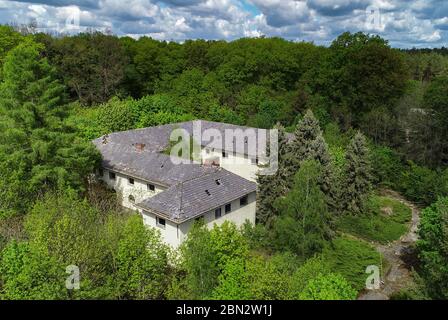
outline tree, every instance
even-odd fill
[[[17,243],[14,239],[6,247],[3,251],[0,257],[0,279],[3,284],[0,298],[8,300],[44,300],[65,299],[68,297],[65,285],[65,280],[68,276],[65,272],[65,266],[59,263],[55,258],[50,256],[43,250],[26,242]]]
[[[285,131],[283,127],[278,124],[274,129],[278,129],[278,170],[272,175],[267,175],[257,174],[256,178],[258,186],[257,217],[258,222],[270,227],[275,217],[278,213],[274,206],[274,202],[279,198],[285,195],[287,191],[285,172],[284,168],[285,164],[285,159],[287,147],[287,139]]]
[[[122,236],[118,243],[118,247],[114,257],[116,270],[113,280],[116,290],[116,296],[121,299],[162,299],[170,278],[169,279],[168,249],[166,245],[162,243],[159,233],[154,228],[149,229],[143,224],[140,216],[135,215],[127,219],[122,232]]]
[[[109,211],[101,211],[73,195],[48,193],[42,200],[38,200],[24,220],[26,241],[17,242],[13,241],[8,244],[0,264],[0,270],[6,270],[0,274],[0,281],[6,284],[8,297],[13,294],[31,299],[46,298],[59,299],[161,299],[165,297],[165,292],[169,282],[171,266],[168,262],[169,249],[161,240],[157,231],[144,225],[141,215],[125,215],[119,212]],[[70,265],[78,266],[80,273],[80,289],[68,293],[64,285],[67,278],[65,268]]]
[[[340,112],[345,119],[355,125],[359,125],[361,121],[361,116],[374,108],[385,105],[390,109],[399,97],[403,94],[407,75],[403,57],[397,50],[390,48],[386,40],[374,35],[368,35],[361,32],[353,33],[345,32],[333,41],[323,62],[317,70],[318,74],[313,73],[310,84],[314,91],[328,98],[331,103],[327,105],[330,112]]]
[[[123,80],[128,62],[128,60],[118,39],[115,37],[98,33],[85,33],[70,37],[64,37],[54,42],[52,61],[58,68],[59,73],[61,74],[64,82],[76,96],[82,104],[87,105],[98,103],[106,103],[118,90],[118,86]]]
[[[319,180],[319,184],[326,197],[327,204],[332,211],[336,211],[338,207],[338,202],[339,198],[337,190],[338,188],[335,174],[327,144],[324,139],[318,121],[311,110],[307,110],[303,118],[298,124],[294,133],[294,137],[288,145],[284,163],[280,170],[282,170],[287,184],[287,189],[291,189],[294,183],[294,175],[300,167],[302,162],[308,160],[317,160],[322,166],[322,171]]]
[[[303,258],[309,257],[317,252],[321,251],[327,241],[331,239],[332,235],[332,222],[328,210],[324,195],[319,186],[320,165],[315,161],[309,160],[302,163],[301,167],[295,177],[295,183],[293,188],[284,198],[278,199],[275,205],[281,214],[279,218],[275,221],[274,229],[277,247],[284,249],[287,248]]]
[[[448,198],[441,198],[436,202],[422,211],[421,216],[421,220],[418,233],[420,238],[417,243],[418,256],[422,264],[422,276],[427,287],[427,291],[432,298],[437,299],[446,299],[448,296]]]
[[[99,154],[92,144],[83,142],[77,137],[74,129],[64,124],[63,120],[66,116],[66,111],[62,106],[63,88],[54,77],[55,70],[48,63],[46,59],[40,57],[41,46],[29,40],[20,44],[8,53],[3,66],[3,81],[0,85],[0,129],[3,133],[0,138],[0,188],[2,192],[0,196],[0,216],[23,212],[38,194],[52,188],[73,188],[77,190],[82,190],[87,174],[93,171],[99,160]]]
[[[344,206],[347,211],[354,214],[361,213],[364,207],[365,202],[371,190],[371,168],[369,151],[365,137],[359,132],[354,137],[347,149],[346,156],[345,181],[343,200]]]
[[[5,58],[9,51],[19,44],[22,41],[23,37],[20,33],[15,31],[12,27],[8,26],[2,26],[4,25],[0,26],[0,79],[1,81],[2,77],[3,62]]]
[[[242,266],[238,264],[238,260],[245,260],[247,256],[249,247],[247,241],[236,227],[236,225],[227,221],[220,226],[215,225],[210,231],[200,222],[195,223],[189,233],[187,239],[181,246],[181,251],[183,258],[183,268],[186,273],[183,283],[175,285],[180,289],[190,291],[190,297],[196,299],[203,299],[219,295],[214,290],[223,279],[223,277],[233,277],[236,270]],[[232,288],[222,288],[222,292],[218,290],[220,296]],[[175,292],[174,297],[180,296],[178,292]]]

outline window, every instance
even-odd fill
[[[147,184],[147,189],[150,191],[155,191],[155,186],[152,184]]]
[[[240,205],[241,207],[247,205],[248,203],[248,197],[247,195],[241,198],[240,199]]]
[[[166,220],[162,218],[158,217],[156,217],[156,222],[157,226],[164,229],[166,225]]]
[[[226,152],[222,152],[222,157],[224,158],[228,157],[227,156]]]
[[[135,197],[133,195],[129,195],[128,199],[130,203],[134,204],[135,202]]]
[[[217,219],[221,217],[222,215],[221,208],[217,208],[216,210],[215,208],[215,219]]]
[[[231,203],[227,204],[225,206],[225,214],[227,214],[231,212]]]
[[[109,179],[111,180],[115,180],[116,176],[114,172],[109,172]]]
[[[129,184],[134,185],[134,179],[132,178],[128,178],[128,180]]]

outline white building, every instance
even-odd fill
[[[203,219],[208,228],[228,220],[240,226],[247,221],[255,224],[256,208],[256,190],[255,175],[258,170],[259,158],[254,150],[248,147],[238,150],[237,144],[249,145],[254,142],[257,135],[266,134],[263,130],[199,120],[188,122],[114,133],[104,136],[93,141],[103,156],[102,168],[99,172],[99,177],[110,187],[116,190],[122,200],[122,206],[141,212],[146,225],[160,229],[163,240],[175,248],[185,239],[195,219]],[[193,136],[198,133],[207,135],[214,130],[217,135],[221,134],[224,140],[217,139],[199,143],[202,162],[188,161],[177,163],[179,159],[164,153],[170,146],[170,136],[174,129],[180,129]],[[231,143],[225,143],[225,130],[236,130],[246,135],[241,139],[231,138]]]

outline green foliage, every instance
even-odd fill
[[[301,300],[356,300],[357,292],[350,285],[341,275],[337,274],[330,274],[328,275],[320,275],[316,278],[311,280],[306,287],[303,292],[299,296]]]
[[[399,184],[400,188],[406,197],[421,204],[427,205],[430,204],[436,200],[438,196],[443,196],[448,195],[448,171],[446,168],[444,172],[437,170],[432,170],[426,167],[419,166],[412,162],[408,162],[406,168],[402,173]]]
[[[396,50],[390,48],[386,41],[377,36],[364,34],[360,32],[354,34],[346,32],[333,41],[322,67],[318,69],[319,74],[312,73],[311,87],[319,89],[319,93],[329,98],[331,102],[330,106],[348,106],[349,110],[341,110],[339,115],[345,121],[359,123],[360,115],[382,105],[392,106],[404,91],[405,85],[403,80],[407,77],[405,66],[401,54]]]
[[[68,293],[65,287],[65,279],[67,275],[65,272],[65,266],[61,264],[54,258],[44,251],[37,247],[25,242],[19,243],[11,241],[6,247],[1,254],[0,265],[0,273],[3,284],[0,296],[2,299],[13,300],[56,300],[68,298]]]
[[[202,223],[198,222],[193,225],[189,233],[186,241],[182,244],[181,251],[184,259],[183,266],[187,273],[184,286],[186,286],[191,293],[191,297],[198,299],[214,296],[213,291],[219,282],[218,276],[226,269],[226,275],[233,279],[235,272],[241,267],[237,260],[246,258],[249,248],[246,240],[233,223],[226,222],[220,226],[215,225],[210,232]],[[223,288],[219,294],[227,294],[231,288]],[[233,264],[227,267],[228,262]],[[180,293],[173,293],[176,296]]]
[[[373,176],[377,184],[394,189],[398,188],[398,186],[404,167],[398,154],[392,149],[388,147],[371,145],[370,149],[371,153],[371,160]]]
[[[371,179],[372,181],[371,171],[370,156],[365,137],[359,132],[354,137],[347,148],[346,157],[345,177],[343,193],[343,201],[345,209],[349,212],[355,214],[362,212],[367,198],[371,190]]]
[[[323,259],[329,264],[332,271],[340,274],[358,291],[362,290],[365,286],[365,282],[367,278],[366,269],[368,265],[376,265],[382,268],[382,259],[380,254],[370,245],[366,242],[346,236],[342,236],[334,239],[331,244],[327,246],[323,252]]]
[[[322,275],[327,275],[331,273],[330,266],[322,257],[323,256],[318,255],[308,259],[296,270],[292,276],[291,281],[289,292],[289,299],[298,300],[310,281]]]
[[[274,128],[278,130],[278,169],[273,175],[265,175],[257,174],[256,178],[258,185],[258,191],[259,198],[257,202],[257,220],[267,226],[270,226],[274,218],[278,213],[274,205],[275,201],[286,193],[287,189],[285,178],[286,171],[282,169],[285,164],[287,149],[287,143],[285,129],[281,126],[277,126]]]
[[[314,161],[305,161],[296,175],[293,189],[283,198],[278,199],[276,204],[277,210],[282,213],[275,222],[274,228],[276,247],[290,250],[302,257],[308,257],[321,250],[329,239],[331,239],[331,220],[325,200],[325,196],[320,189],[319,184],[320,167],[318,163]]]
[[[118,92],[118,88],[125,76],[128,60],[122,47],[119,42],[118,38],[100,33],[85,33],[70,37],[63,37],[56,39],[52,39],[48,45],[48,49],[52,52],[51,61],[58,69],[58,73],[62,79],[64,83],[83,105],[89,105],[99,103],[104,103],[109,100],[112,96]]]
[[[137,120],[136,117],[133,106],[133,100],[121,101],[115,97],[109,101],[98,108],[98,120],[97,122],[103,132],[110,133],[120,131],[124,131],[128,130],[133,129]]]
[[[366,208],[367,213],[362,215],[355,216],[347,214],[339,218],[337,224],[339,230],[355,235],[369,241],[376,241],[382,243],[387,243],[399,239],[408,229],[408,223],[411,219],[411,209],[399,201],[385,197],[371,196],[368,201]]]
[[[417,242],[418,255],[422,265],[422,277],[426,285],[428,293],[432,298],[439,299],[446,299],[448,296],[448,241],[448,198],[441,198],[435,203],[421,212],[421,220],[418,233],[420,238]]]
[[[137,215],[127,216],[113,212],[101,212],[91,206],[87,201],[78,199],[72,195],[56,194],[49,194],[44,198],[37,202],[26,218],[25,229],[27,240],[17,243],[11,241],[3,252],[0,267],[0,278],[4,285],[4,298],[43,299],[64,299],[68,298],[81,299],[162,299],[169,281],[168,248],[161,242],[160,235],[153,229],[149,229],[144,225],[141,217]],[[70,293],[65,288],[65,268],[70,265],[79,266],[81,278],[80,289]]]
[[[0,187],[2,191],[0,195],[0,216],[9,215],[24,211],[33,201],[38,194],[53,188],[73,188],[77,190],[82,190],[88,173],[92,172],[99,160],[99,155],[92,144],[83,142],[78,138],[74,129],[65,125],[63,120],[66,116],[66,111],[61,106],[63,95],[63,88],[54,77],[54,70],[45,58],[41,58],[40,54],[41,46],[28,40],[20,44],[8,53],[3,66],[3,81],[0,85],[0,129],[3,133],[0,138]]]

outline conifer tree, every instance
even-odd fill
[[[283,170],[287,145],[287,140],[284,128],[280,125],[276,125],[274,128],[278,130],[278,171],[273,175],[257,175],[258,190],[257,211],[257,218],[259,222],[269,226],[276,214],[273,204],[279,198],[285,195],[287,188],[285,183],[286,179],[284,176],[285,171]]]
[[[326,202],[326,198],[319,185],[321,166],[316,160],[306,160],[302,165],[295,177],[293,187],[286,197],[278,199],[274,205],[281,214],[279,218],[275,221],[274,232],[277,247],[288,248],[293,252],[305,258],[310,256],[322,249],[326,241],[330,240],[332,236],[332,220]]]
[[[55,78],[55,72],[46,59],[40,56],[42,46],[28,39],[9,52],[5,59],[3,67],[3,80],[0,86],[0,130],[2,134],[0,138],[0,191],[0,216],[13,214],[19,211],[23,211],[38,194],[54,187],[72,187],[77,189],[81,187],[87,174],[93,170],[99,158],[98,154],[92,144],[83,142],[76,138],[74,130],[64,124],[65,111],[63,107],[63,88]]]
[[[369,158],[369,148],[368,150],[366,139],[362,133],[358,132],[353,138],[347,150],[346,157],[346,161],[343,202],[345,210],[351,213],[358,214],[363,210],[366,199],[367,198],[372,187],[371,182],[371,166]]]
[[[328,146],[323,137],[318,121],[313,114],[311,110],[307,110],[303,118],[299,123],[294,133],[294,138],[288,146],[288,149],[283,168],[285,181],[288,191],[293,186],[294,180],[294,176],[299,169],[302,162],[310,159],[318,161],[322,165],[322,170],[319,181],[320,186],[327,199],[326,201],[331,211],[338,211],[338,205],[337,182],[333,171],[331,159],[328,149]]]

